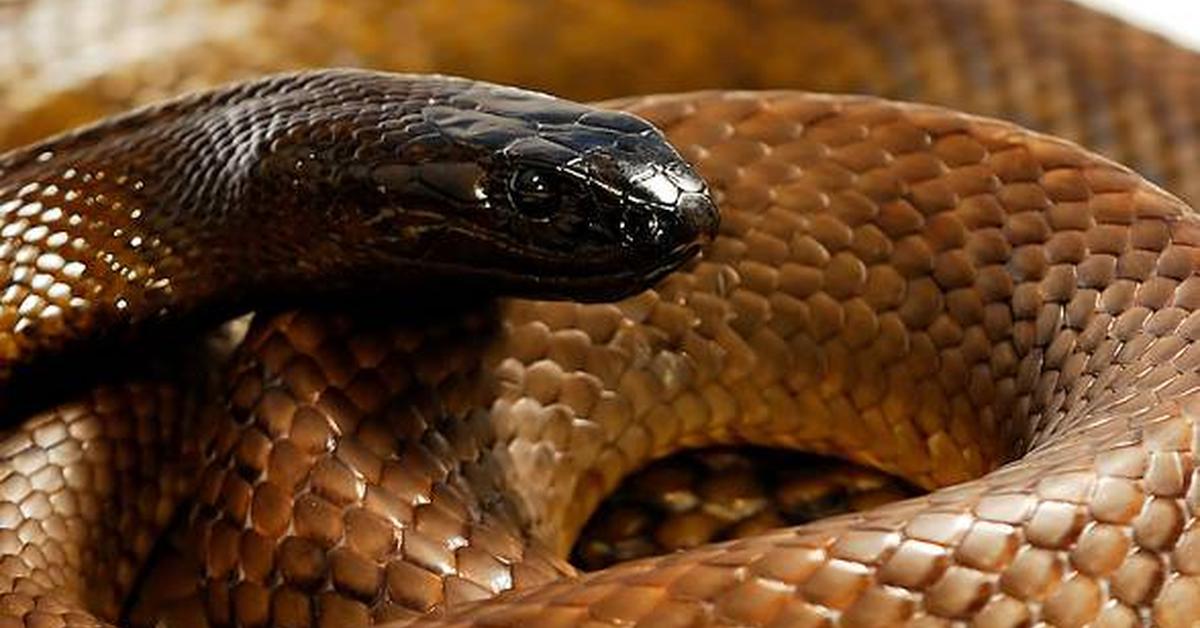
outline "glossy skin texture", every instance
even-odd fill
[[[990,625],[1187,625],[1197,617],[1194,446],[1197,219],[1182,203],[1119,167],[1059,141],[945,111],[856,99],[795,94],[706,95],[623,102],[662,126],[716,188],[725,214],[723,232],[698,261],[651,292],[613,306],[509,302],[497,322],[486,312],[431,326],[297,313],[261,321],[235,365],[225,413],[176,422],[187,406],[152,380],[101,392],[25,425],[8,443],[3,566],[15,592],[0,598],[4,611],[30,626],[58,618],[81,624],[80,600],[113,619],[131,589],[130,618],[142,621],[351,625],[436,611],[445,622],[526,625],[709,623],[713,624]],[[1163,180],[1176,186],[1188,171],[1196,56],[1058,2],[847,2],[843,11],[810,13],[861,29],[885,23],[895,38],[851,37],[842,49],[870,58],[880,40],[912,70],[902,88],[1016,110],[1023,119],[1086,135],[1095,123],[1100,143],[1143,164],[1174,164]],[[595,503],[632,469],[679,446],[746,441],[834,453],[894,471],[930,488],[980,479],[878,511],[578,577],[558,558]],[[773,66],[803,76],[838,74],[835,62],[795,72],[798,21],[764,20],[788,36],[789,52],[629,76],[645,81],[771,74]],[[172,528],[178,553],[162,552],[142,587],[138,566],[197,476],[202,489]],[[545,80],[593,79],[544,49],[535,59],[567,68]],[[994,67],[1003,79],[972,90],[970,67]],[[897,76],[864,62],[862,76],[892,84]],[[529,67],[480,55],[504,68]],[[646,27],[662,39],[662,19]],[[465,28],[460,35],[496,45]],[[698,45],[721,55],[733,48]]]
[[[1190,376],[1200,221],[1185,205],[1119,166],[1063,142],[1001,123],[929,108],[848,97],[716,93],[621,102],[656,122],[709,179],[723,203],[722,232],[700,259],[644,295],[611,306],[519,301],[504,306],[497,324],[487,312],[416,332],[377,321],[295,314],[261,322],[234,367],[229,417],[217,418],[203,447],[210,454],[196,502],[179,525],[175,553],[162,554],[131,616],[139,623],[158,617],[172,624],[197,620],[358,623],[436,612],[445,625],[550,625],[664,623],[795,625],[841,620],[857,626],[973,619],[986,625],[1152,621],[1185,626],[1191,617],[1192,508]],[[595,505],[626,473],[679,447],[740,442],[782,445],[848,457],[945,490],[877,510],[577,576],[558,559]]]
[[[491,292],[606,300],[635,292],[687,259],[716,226],[716,214],[703,183],[650,125],[633,116],[604,111],[516,89],[445,77],[330,70],[263,79],[161,104],[0,156],[0,273],[5,285],[0,305],[0,375],[34,362],[65,346],[153,320],[197,313],[228,317],[287,295],[316,294],[312,286],[348,291],[377,290],[426,282],[472,280]],[[272,225],[266,238],[255,234],[262,223]]]

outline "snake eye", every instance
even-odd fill
[[[514,173],[509,183],[511,198],[516,209],[531,218],[538,219],[547,219],[559,209],[560,199],[556,176],[551,173],[535,169],[522,169]]]

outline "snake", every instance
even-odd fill
[[[121,623],[171,625],[783,625],[1190,626],[1200,617],[1194,469],[1200,226],[1195,213],[1197,54],[1101,15],[1058,0],[898,0],[837,3],[434,3],[338,5],[177,2],[141,16],[113,9],[110,19],[162,48],[98,35],[58,4],[19,2],[6,18],[41,40],[37,25],[79,28],[80,49],[118,63],[111,75],[71,61],[71,37],[49,52],[30,43],[8,73],[35,72],[2,99],[20,122],[3,131],[14,142],[220,75],[251,82],[159,105],[4,156],[7,364],[46,386],[45,354],[97,351],[103,368],[139,328],[191,314],[212,322],[250,304],[260,312],[218,376],[185,389],[174,370],[90,368],[103,378],[15,423],[0,449],[0,616],[15,626]],[[675,450],[718,444],[755,444],[835,455],[900,475],[933,492],[863,512],[581,574],[562,559],[595,506],[629,473]],[[21,251],[48,241],[74,215],[104,238],[104,252],[85,261],[103,274],[96,313],[71,319],[54,295],[83,286],[55,259]],[[334,71],[251,80],[253,74],[341,60],[388,70],[443,71],[604,101],[595,108],[460,79]],[[391,124],[373,95],[425,85],[413,120]],[[422,160],[451,147],[451,162],[420,172],[420,162],[377,163],[412,137]],[[537,163],[481,165],[481,155],[535,139]],[[65,161],[87,160],[105,176],[63,181]],[[701,178],[720,209],[720,231],[691,258],[716,223]],[[564,202],[598,221],[554,220]],[[587,154],[614,168],[559,169]],[[332,295],[294,311],[288,301],[306,294]],[[16,324],[55,305],[48,322]]]

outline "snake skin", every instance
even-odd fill
[[[531,92],[462,79],[348,70],[329,70],[275,76],[181,98],[0,155],[0,272],[5,288],[0,298],[0,377],[100,336],[205,309],[210,317],[229,316],[291,296],[475,278],[504,293],[551,297],[568,289],[574,298],[619,298],[673,269],[717,221],[703,184],[645,121]],[[518,182],[530,174],[546,187],[530,205]],[[543,216],[542,195],[562,209]],[[273,226],[265,237],[251,235],[267,221]]]
[[[590,464],[554,468],[556,486],[655,457],[654,443],[778,442],[868,462],[930,486],[953,484],[1016,457],[1021,462],[923,498],[871,512],[744,541],[623,565],[571,582],[502,597],[500,605],[467,606],[445,622],[518,625],[546,615],[568,625],[586,618],[653,625],[666,620],[801,625],[840,620],[856,625],[972,619],[986,625],[1081,625],[1095,621],[1187,625],[1198,616],[1188,571],[1192,441],[1188,328],[1197,223],[1181,204],[1110,163],[1086,156],[1060,141],[1020,133],[1007,125],[873,101],[790,95],[654,98],[640,110],[661,125],[723,194],[726,227],[691,276],[676,275],[632,312],[642,323],[641,345],[621,353],[646,364],[641,378],[617,368],[611,396],[586,412],[613,437]],[[542,489],[526,499],[531,513],[548,512],[547,534],[574,529],[573,509],[589,510],[582,481],[572,500],[551,501]],[[545,408],[575,407],[533,375],[550,367],[533,355],[513,387]],[[575,320],[543,314],[525,319]],[[520,425],[537,422],[530,409]]]
[[[385,620],[453,625],[888,625],[1191,625],[1200,615],[1200,546],[1193,536],[1200,493],[1194,480],[1198,223],[1184,204],[1123,168],[1061,141],[944,110],[865,99],[780,92],[682,95],[616,102],[656,122],[714,186],[723,207],[722,233],[699,261],[650,292],[611,306],[517,301],[429,324],[396,322],[406,314],[357,317],[297,312],[260,320],[234,363],[227,401],[197,416],[169,382],[152,380],[101,391],[27,422],[7,441],[0,489],[4,584],[0,612],[12,625],[85,625],[98,618],[176,624],[352,625]],[[700,64],[739,23],[733,4],[701,3],[689,15],[723,28],[665,40],[684,52],[599,84],[575,65],[538,79],[585,91],[698,80],[753,85],[782,76],[853,86],[855,80],[996,113],[1070,136],[1127,161],[1186,198],[1195,199],[1196,56],[1071,5],[1048,1],[900,2],[795,9],[807,21],[772,19],[750,54],[787,40],[789,53]],[[842,455],[942,491],[872,511],[580,575],[560,559],[594,507],[625,475],[676,448],[745,442]],[[32,89],[20,117],[60,125],[65,108],[86,117],[147,93],[110,90],[49,106]],[[850,41],[848,60],[797,73],[795,64],[827,41]],[[525,72],[502,55],[475,56],[424,56],[439,67],[492,62],[491,75]],[[328,8],[303,14],[309,28],[333,31],[359,14]],[[315,45],[304,55],[280,42],[254,61],[323,62]],[[255,9],[230,3],[212,16],[253,29]],[[411,66],[423,57],[364,38],[357,43]],[[414,2],[417,18],[453,20],[455,13]],[[498,28],[514,8],[499,4],[480,29]],[[460,33],[443,50],[478,39],[479,31],[443,28]],[[177,90],[179,74],[161,73],[159,89]],[[535,59],[556,68],[561,58],[544,52]],[[662,19],[641,22],[662,39]]]
[[[0,376],[7,388],[1,409],[9,420],[28,404],[58,402],[52,394],[80,373],[61,369],[91,349],[89,342],[119,340],[185,319],[225,317],[305,292],[333,299],[358,291],[420,288],[436,281],[450,281],[477,300],[496,293],[607,299],[635,293],[690,258],[717,224],[706,186],[654,128],[634,116],[601,110],[527,91],[451,77],[340,70],[275,75],[173,100],[0,155]],[[163,427],[136,444],[135,451],[175,437],[175,428]],[[39,490],[62,490],[65,474],[37,479]],[[49,445],[87,440],[59,429]],[[158,470],[152,457],[132,470],[151,474]],[[261,225],[271,225],[266,237],[251,236]],[[98,442],[83,447],[101,447],[113,436],[101,434]],[[143,537],[135,547],[144,554],[149,541]],[[91,414],[109,415],[93,402]],[[14,438],[17,449],[31,444]]]
[[[134,615],[178,621],[206,613],[214,622],[361,623],[434,610],[447,625],[493,625],[696,622],[771,625],[843,620],[854,625],[962,619],[997,625],[1080,625],[1099,620],[1185,625],[1197,615],[1189,587],[1192,419],[1189,339],[1199,223],[1187,207],[1122,168],[1056,140],[1004,124],[926,108],[846,97],[720,93],[625,102],[660,126],[716,188],[723,203],[723,231],[698,263],[647,293],[614,306],[512,301],[496,329],[432,333],[428,345],[339,322],[289,314],[257,331],[235,370],[230,417],[225,419],[175,558],[164,558],[148,581],[180,589],[154,592]],[[576,576],[559,560],[590,511],[623,475],[679,447],[741,442],[780,445],[845,456],[946,491],[858,515]],[[520,590],[479,604],[462,604],[510,588]],[[556,573],[567,581],[540,585]]]

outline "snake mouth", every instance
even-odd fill
[[[523,267],[512,268],[497,266],[482,268],[474,265],[426,260],[419,265],[433,277],[448,276],[474,284],[482,291],[522,298],[587,302],[609,302],[623,299],[650,288],[698,254],[705,243],[697,241],[680,246],[657,258],[649,266],[631,264],[626,260],[615,260],[602,266],[557,264],[547,260],[539,271],[531,271]]]
[[[544,293],[536,295],[541,298],[568,299],[583,302],[604,302],[615,301],[632,296],[652,287],[693,258],[701,251],[704,243],[694,242],[678,247],[660,258],[648,268],[634,269],[606,274],[567,274],[546,276],[536,283],[534,290],[546,289]]]
[[[701,229],[689,240],[670,248],[650,244],[614,249],[601,256],[589,256],[581,252],[573,254],[540,247],[533,243],[516,239],[505,233],[482,229],[467,221],[442,218],[440,227],[447,236],[419,258],[397,259],[404,265],[418,268],[435,276],[464,279],[479,285],[481,290],[519,297],[590,302],[614,301],[635,294],[652,286],[696,255],[714,237],[710,229]]]

